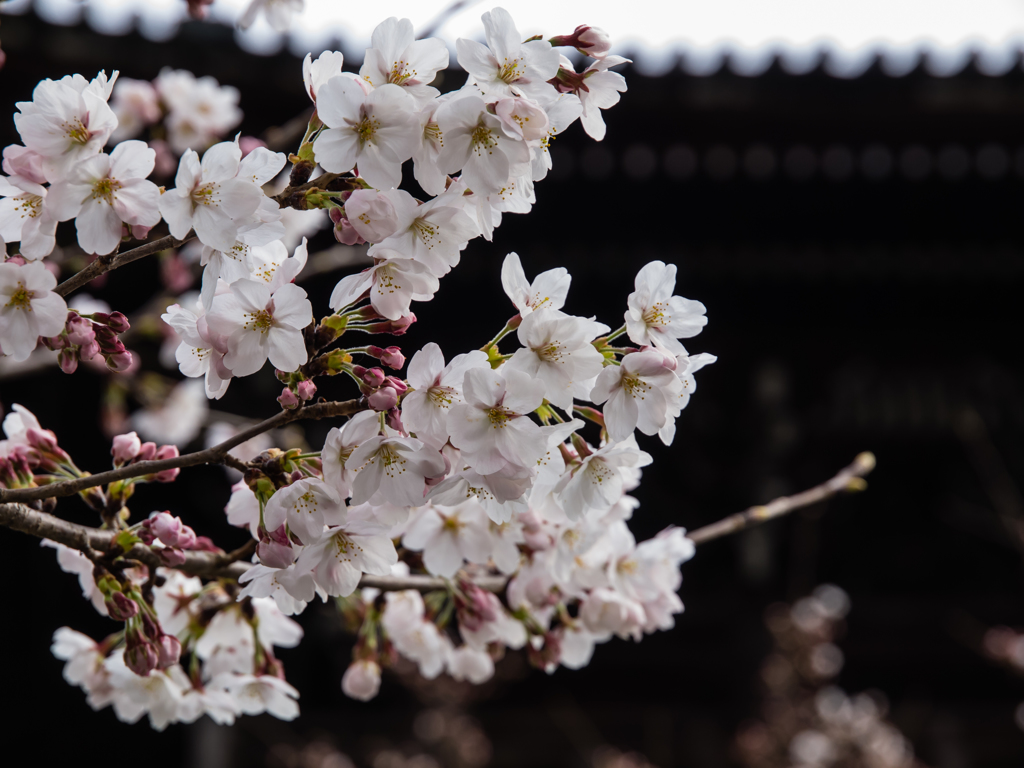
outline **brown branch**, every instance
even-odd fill
[[[744,512],[735,514],[689,533],[687,537],[697,545],[731,534],[748,527],[759,524],[831,497],[841,492],[862,490],[867,486],[862,478],[874,469],[876,462],[874,455],[868,451],[858,455],[852,463],[827,482],[792,496],[779,498],[765,505],[752,507]]]
[[[294,186],[289,186],[278,194],[270,197],[281,207],[292,207],[292,203],[297,199],[296,196],[303,197],[307,191],[314,189],[326,190],[331,183],[338,179],[342,178],[342,174],[325,172],[316,178],[302,184]]]
[[[689,538],[697,545],[767,521],[846,491],[862,490],[865,486],[862,478],[876,466],[873,454],[865,452],[857,456],[853,463],[827,482],[791,497],[783,497],[763,506],[758,506],[691,532]],[[17,503],[0,503],[0,525],[35,536],[52,540],[84,552],[94,560],[110,550],[115,534],[65,521],[54,516]],[[192,575],[206,577],[238,578],[252,566],[245,561],[254,552],[255,542],[251,541],[231,553],[185,552],[185,563],[175,568]],[[425,575],[393,576],[374,576],[363,574],[359,587],[370,587],[388,591],[411,589],[425,591],[448,588],[449,580]],[[152,567],[165,566],[157,551],[148,546],[137,545],[124,556],[137,560]],[[501,592],[509,579],[501,575],[473,575],[468,579],[481,588],[493,592]],[[343,405],[336,403],[326,403],[320,405]]]
[[[272,417],[241,431],[215,446],[199,451],[167,459],[136,462],[117,469],[55,483],[35,488],[0,490],[0,502],[24,502],[72,495],[86,489],[129,478],[153,474],[166,470],[206,464],[228,464],[237,468],[241,463],[233,457],[229,459],[228,451],[255,436],[297,420],[306,419],[318,419],[352,415],[367,408],[363,399],[318,403],[293,410],[283,410]]]
[[[171,234],[139,246],[123,253],[114,253],[99,257],[83,269],[56,287],[53,291],[63,297],[83,286],[103,274],[149,255],[172,248],[176,248],[195,237],[194,231],[190,231],[183,239],[174,238]]]

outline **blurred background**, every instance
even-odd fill
[[[857,4],[785,2],[686,4],[666,19],[653,3],[564,3],[544,17],[532,3],[505,2],[524,33],[566,34],[578,22],[606,27],[634,63],[622,70],[630,89],[607,115],[607,139],[595,145],[576,124],[553,144],[553,168],[529,217],[507,214],[492,243],[473,241],[433,302],[415,307],[420,322],[400,344],[411,351],[434,339],[447,351],[480,347],[511,313],[499,291],[500,260],[514,249],[530,275],[561,264],[574,275],[567,310],[616,325],[638,268],[653,258],[679,265],[678,294],[705,302],[710,324],[687,348],[718,355],[681,418],[673,447],[641,441],[656,460],[645,472],[632,528],[643,539],[672,524],[691,528],[825,480],[865,449],[879,458],[868,489],[706,546],[683,568],[685,609],[673,631],[599,646],[588,668],[546,675],[510,653],[492,682],[477,688],[387,671],[380,697],[365,705],[344,698],[338,685],[352,644],[330,606],[313,606],[300,618],[307,638],[280,656],[301,696],[300,719],[244,718],[228,729],[205,720],[159,733],[89,710],[48,650],[52,631],[66,624],[99,638],[110,631],[46,551],[18,534],[0,530],[9,624],[0,635],[7,705],[1,732],[33,746],[43,763],[127,753],[151,766],[369,766],[373,768],[729,766],[1004,767],[1024,765],[1024,643],[1004,627],[1024,630],[1024,365],[1020,357],[1024,248],[1020,231],[1024,156],[1024,2]],[[0,39],[7,61],[0,73],[0,114],[9,116],[41,78],[119,69],[123,78],[153,79],[163,67],[186,69],[240,89],[243,134],[259,137],[309,108],[301,83],[301,56],[327,48],[344,50],[347,69],[357,69],[372,25],[394,12],[423,27],[445,7],[309,3],[289,36],[261,22],[243,36],[230,26],[244,3],[218,0],[205,23],[183,19],[183,2],[15,0],[0,5]],[[0,400],[31,407],[85,469],[107,465],[108,429],[167,387],[159,378],[129,392],[86,370],[70,378],[48,369],[0,373]],[[135,509],[167,508],[226,547],[245,540],[222,520],[230,482],[219,467],[191,470],[192,482],[140,489]],[[129,314],[140,310],[176,266],[148,259],[114,274],[93,294]],[[212,407],[228,423],[272,414],[279,385],[266,370],[237,384]],[[444,21],[439,36],[478,35],[481,3]],[[827,618],[808,622],[806,597],[825,582],[848,594],[849,613],[835,592],[817,593]],[[315,306],[323,307],[339,272],[306,279]],[[179,378],[158,364],[158,342],[139,337],[144,367]],[[60,514],[91,524],[85,506],[67,500]],[[0,120],[2,145],[17,142],[12,120]],[[316,446],[331,425],[314,424],[304,438]],[[867,758],[857,739],[891,744]],[[464,75],[452,68],[440,88],[460,87]],[[331,232],[321,230],[310,250],[331,247]],[[870,697],[841,701],[833,685]]]

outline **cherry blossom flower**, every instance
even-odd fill
[[[215,332],[228,337],[228,351],[224,357],[224,363],[235,376],[245,376],[257,372],[269,358],[274,367],[284,371],[294,371],[308,360],[301,330],[313,320],[311,305],[304,290],[291,283],[284,285],[272,294],[269,288],[260,281],[244,279],[231,284],[231,293],[215,297],[212,309],[207,317],[210,328]]]
[[[438,166],[438,158],[443,145],[443,137],[435,118],[436,112],[441,103],[440,99],[434,99],[424,106],[417,114],[417,120],[419,127],[418,139],[413,153],[414,177],[425,192],[431,195],[439,195],[445,192],[447,176]]]
[[[526,416],[541,405],[545,384],[519,371],[510,370],[505,373],[478,368],[466,372],[464,380],[464,402],[452,406],[447,425],[452,443],[462,451],[463,460],[483,475],[498,472],[510,464],[516,467],[530,467],[547,451],[546,437],[538,425]]]
[[[116,127],[117,119],[107,102],[118,74],[116,70],[108,82],[104,71],[91,81],[87,81],[80,75],[66,77],[59,81],[44,80],[38,84],[33,92],[33,102],[18,102],[19,113],[14,116],[15,125],[26,147],[42,157],[42,166],[47,179],[52,182],[60,180],[68,171],[82,160],[100,152]]]
[[[341,684],[343,692],[349,697],[362,701],[368,701],[374,698],[379,691],[381,679],[381,667],[373,660],[359,660],[353,662],[346,670],[342,678]]]
[[[556,75],[559,65],[559,53],[545,40],[524,42],[509,13],[500,7],[482,15],[487,46],[471,40],[460,38],[456,43],[459,64],[469,73],[470,80],[486,95],[499,97],[521,95],[537,99],[552,87],[546,82]]]
[[[264,511],[264,524],[267,529],[272,531],[287,523],[291,531],[298,535],[304,543],[309,543],[319,538],[325,525],[340,525],[346,522],[346,509],[343,500],[332,486],[325,482],[316,478],[304,478],[276,491],[266,504]]]
[[[539,181],[545,178],[552,165],[550,146],[555,137],[564,131],[582,115],[582,104],[576,94],[566,93],[561,93],[552,103],[544,105],[548,120],[548,125],[546,133],[538,142],[531,144],[531,152],[532,156],[531,167],[533,181]]]
[[[580,604],[580,617],[587,629],[598,635],[609,633],[614,634],[624,639],[628,637],[638,640],[642,637],[646,617],[642,605],[619,592],[613,589],[602,587],[591,591]]]
[[[163,68],[153,83],[168,111],[165,123],[168,130],[168,143],[175,153],[183,154],[189,149],[200,150],[208,146],[241,122],[242,113],[238,106],[240,94],[236,88],[229,86],[221,86],[215,78],[208,76],[197,78],[189,71]]]
[[[572,88],[573,92],[579,97],[582,105],[581,121],[585,131],[593,140],[602,141],[606,133],[606,127],[601,111],[617,104],[621,93],[627,90],[625,80],[621,74],[609,70],[613,67],[630,62],[630,60],[619,56],[609,55],[597,61],[577,76],[573,73],[573,80],[585,86]],[[561,67],[571,73],[575,72],[567,58],[561,57]]]
[[[23,265],[11,263],[0,263],[0,335],[4,352],[19,362],[27,359],[36,346],[38,337],[50,337],[60,334],[64,329],[68,311],[64,299],[55,293],[56,278],[41,262],[30,262]]]
[[[63,673],[64,678],[69,684],[88,687],[89,683],[100,671],[104,657],[95,641],[83,634],[66,627],[62,627],[54,632],[51,652],[56,658],[66,661]]]
[[[304,60],[302,69],[305,88],[312,101],[316,104],[316,98],[319,88],[331,78],[342,74],[342,68],[344,60],[343,53],[336,51],[325,51],[314,61],[311,54],[307,54]]]
[[[571,282],[571,277],[566,269],[560,267],[540,273],[532,282],[526,280],[519,256],[514,252],[510,252],[503,261],[501,277],[504,291],[523,317],[538,309],[543,308],[560,310],[564,305]]]
[[[367,502],[374,504],[390,503],[399,506],[417,506],[424,502],[426,480],[443,475],[446,469],[444,459],[436,449],[424,445],[421,441],[414,438],[381,436],[373,436],[361,443],[350,455],[348,463],[357,469],[352,485],[352,501],[356,504]]]
[[[444,141],[437,160],[439,170],[450,174],[462,170],[461,179],[474,193],[486,195],[501,190],[511,176],[522,174],[530,159],[529,146],[523,141],[508,137],[500,120],[488,112],[484,101],[480,97],[469,95],[450,100],[437,109],[436,120]]]
[[[14,175],[0,178],[0,211],[0,237],[6,242],[20,241],[20,254],[28,260],[38,260],[50,254],[56,245],[55,232],[58,221],[46,202],[49,190],[38,183],[22,176]]]
[[[603,370],[604,357],[590,342],[609,331],[609,327],[590,319],[571,316],[554,309],[544,308],[526,315],[517,331],[519,340],[525,347],[516,351],[504,368],[520,371],[544,383],[544,398],[566,411],[571,411],[573,398],[587,398],[599,373]]]
[[[68,171],[63,181],[53,185],[47,198],[47,206],[59,221],[75,218],[79,244],[86,253],[109,254],[120,244],[123,225],[151,227],[160,221],[159,203],[160,195],[157,185],[145,179],[153,170],[156,153],[143,142],[134,140],[120,143],[109,156],[101,153],[80,162]]]
[[[684,354],[685,350],[678,339],[692,337],[698,334],[707,322],[704,304],[673,295],[676,279],[676,266],[659,261],[653,261],[644,266],[636,276],[634,292],[628,296],[625,317],[627,332],[633,342],[642,346],[655,346],[672,355]]]
[[[608,444],[590,454],[564,478],[558,489],[561,506],[570,520],[577,520],[589,511],[603,512],[619,501],[623,493],[624,478],[622,470],[648,466],[652,461],[652,457],[639,449],[632,434],[621,442]]]
[[[239,231],[239,221],[254,214],[264,197],[258,187],[237,176],[241,159],[241,151],[236,142],[222,142],[209,149],[204,155],[201,164],[195,151],[187,150],[181,158],[176,178],[176,188],[164,192],[159,199],[160,211],[167,223],[172,235],[181,240],[192,227],[202,243],[218,250],[227,251],[234,247]]]
[[[591,400],[596,404],[607,403],[603,410],[606,425],[610,438],[616,442],[624,440],[638,427],[644,434],[653,435],[663,428],[670,417],[670,410],[683,386],[674,372],[676,365],[675,359],[667,357],[660,351],[649,348],[623,356],[620,366],[611,365],[601,371],[591,393]]]
[[[436,277],[442,277],[458,264],[461,252],[477,233],[475,223],[464,211],[465,204],[461,194],[443,194],[419,206],[406,192],[406,197],[396,201],[396,225],[387,238],[380,241],[369,249],[369,256],[375,256],[378,250],[390,249],[408,256],[424,265]]]
[[[110,143],[117,144],[128,139],[133,139],[140,134],[145,127],[159,121],[163,114],[156,89],[150,82],[141,80],[119,77],[113,89],[110,106],[119,123],[110,137]]]
[[[303,550],[294,566],[298,572],[311,572],[316,585],[330,596],[349,596],[355,591],[363,573],[374,575],[390,575],[392,566],[399,560],[393,543],[387,534],[387,528],[372,519],[358,519],[353,514],[342,528],[330,528]]]
[[[317,94],[317,114],[328,128],[322,131],[313,144],[317,160],[325,170],[336,173],[347,172],[357,165],[360,176],[377,189],[397,187],[401,180],[401,164],[411,158],[415,144],[417,127],[413,98],[400,86],[388,83],[367,93],[352,79],[334,76],[320,87]]]
[[[363,64],[359,72],[359,76],[376,88],[389,83],[404,87],[419,104],[425,104],[437,96],[437,90],[429,85],[439,71],[448,68],[449,56],[446,44],[438,38],[416,40],[411,20],[391,17],[377,26],[371,35],[371,47],[366,50]]]
[[[439,288],[438,279],[422,264],[396,251],[381,249],[374,255],[378,262],[371,268],[360,273],[343,278],[336,286],[330,298],[330,307],[336,311],[355,303],[367,290],[370,294],[370,302],[374,309],[386,318],[393,320],[409,315],[411,300],[428,301]]]
[[[408,365],[407,379],[412,391],[406,394],[402,401],[402,418],[406,428],[426,444],[439,449],[448,439],[447,418],[453,404],[463,402],[462,392],[463,380],[468,369],[488,367],[486,354],[478,350],[457,356],[446,366],[439,346],[431,341],[413,356]]]
[[[160,318],[172,328],[180,339],[175,351],[175,359],[178,363],[180,371],[187,377],[204,377],[207,398],[218,399],[226,392],[232,377],[232,372],[223,361],[228,351],[228,336],[210,330],[205,313],[199,314],[175,304],[170,306]]]
[[[341,427],[332,428],[327,437],[321,455],[324,480],[328,483],[345,499],[351,495],[352,482],[359,467],[356,463],[349,467],[348,462],[356,447],[367,440],[378,435],[380,428],[379,414],[372,411],[363,411],[353,416]]]
[[[131,425],[146,438],[159,443],[175,445],[183,447],[189,443],[198,435],[206,421],[209,410],[204,384],[198,381],[182,381],[174,387],[161,405],[142,409],[132,414]]]
[[[696,380],[693,374],[705,366],[717,362],[717,357],[706,353],[690,355],[683,354],[676,356],[677,363],[676,374],[682,383],[682,387],[677,400],[670,400],[669,407],[669,417],[659,433],[659,437],[665,445],[670,445],[674,439],[675,429],[675,420],[688,404],[691,396],[696,390]]]
[[[414,211],[418,204],[407,191],[395,189],[380,191],[371,189],[354,191],[345,203],[345,211],[352,225],[363,239],[372,243],[382,242],[399,228],[399,207],[404,211]],[[407,215],[402,218],[412,218]]]
[[[414,551],[422,551],[425,568],[432,574],[447,577],[452,577],[464,562],[486,563],[491,551],[491,543],[487,518],[481,507],[474,499],[452,507],[427,505],[417,511],[406,528],[402,540],[403,546]]]
[[[299,697],[299,692],[284,680],[270,675],[260,675],[223,673],[210,680],[207,687],[223,688],[231,694],[241,712],[252,715],[267,712],[282,720],[291,720],[299,715],[299,707],[295,700]]]
[[[467,645],[455,649],[450,655],[447,664],[449,674],[457,681],[466,680],[474,684],[480,684],[491,678],[494,673],[494,661],[486,651],[477,649]]]

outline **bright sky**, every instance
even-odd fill
[[[756,71],[773,49],[783,54],[794,69],[814,60],[814,52],[828,48],[839,69],[855,69],[877,49],[889,51],[895,69],[916,63],[916,52],[930,50],[935,70],[959,70],[971,48],[987,56],[994,70],[1024,43],[1024,0],[635,0],[576,2],[568,0],[504,0],[523,35],[568,33],[579,23],[591,23],[611,33],[620,50],[635,52],[652,71],[668,60],[669,52],[682,50],[690,60],[689,68],[716,67],[724,48],[739,54],[739,66]],[[349,0],[306,0],[306,10],[295,18],[290,40],[285,41],[262,20],[239,40],[248,50],[274,51],[286,42],[296,52],[321,51],[339,36],[346,51],[366,47],[371,31],[384,14],[409,17],[418,28],[430,21],[447,4],[441,0],[390,0],[386,4]],[[133,15],[140,14],[142,33],[166,38],[184,16],[185,0],[34,0],[39,13],[54,21],[74,21],[83,11],[94,27],[112,32],[128,31]],[[460,36],[481,36],[480,14],[496,5],[493,0],[483,0],[445,22],[439,34],[450,41]],[[249,0],[216,0],[212,8],[213,18],[232,24]],[[14,0],[2,6],[6,12],[22,12],[33,0]]]

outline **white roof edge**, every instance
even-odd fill
[[[756,45],[725,39],[711,43],[681,42],[656,48],[625,37],[616,47],[616,51],[632,59],[641,75],[663,76],[677,69],[694,76],[710,76],[725,68],[740,76],[755,77],[764,73],[777,61],[784,72],[800,76],[821,69],[837,78],[857,78],[877,62],[884,73],[897,78],[923,67],[932,77],[955,77],[971,67],[985,76],[1002,76],[1021,65],[1024,48],[1024,32],[1011,34],[997,44],[980,38],[948,43],[925,37],[912,41],[896,43],[879,38],[850,48],[826,36],[803,44],[779,39]],[[0,14],[22,14],[32,10],[47,22],[63,25],[84,22],[100,34],[123,35],[135,31],[154,41],[170,40],[178,33],[181,20],[180,7],[141,0],[133,6],[131,0],[121,0],[118,14],[95,12],[77,0],[9,0],[0,6]],[[260,23],[245,33],[235,29],[235,40],[244,51],[270,56],[286,47],[295,55],[303,56],[314,41],[308,34],[279,33]],[[359,59],[362,45],[347,44],[340,26],[331,31],[319,30],[315,41],[321,50],[340,41],[342,51]],[[224,25],[219,19],[212,19],[203,23]],[[453,54],[452,68],[459,68]],[[314,44],[312,53],[319,53]]]

